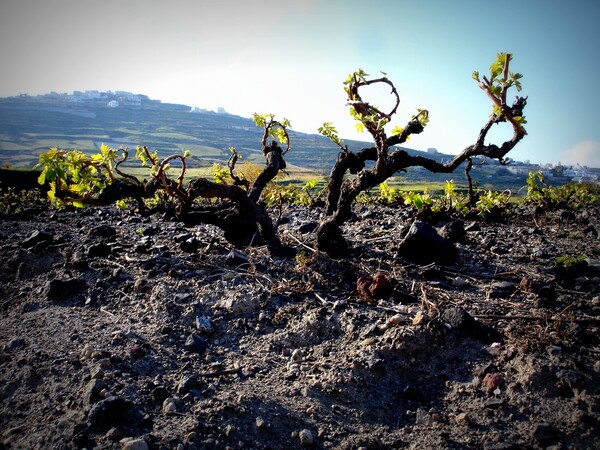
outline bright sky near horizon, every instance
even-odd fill
[[[401,104],[391,126],[405,124],[419,107],[430,110],[430,123],[422,134],[413,137],[405,146],[423,150],[431,147],[454,155],[475,141],[491,110],[490,102],[471,77],[473,70],[486,74],[498,51],[514,53],[510,69],[523,74],[521,95],[528,95],[526,114],[528,136],[507,156],[522,161],[600,166],[600,132],[598,106],[600,102],[600,0],[506,0],[502,2],[419,0],[221,0],[217,1],[195,0],[0,0],[0,96],[84,90],[125,90],[165,102],[215,109],[223,106],[229,113],[250,117],[254,111],[289,118],[294,130],[313,134],[324,121],[332,121],[343,138],[370,141],[368,133],[357,134],[347,108],[342,81],[358,67],[375,76],[384,71],[400,93]],[[386,90],[362,98],[383,107],[392,100]],[[509,125],[490,136],[498,143],[511,135]]]

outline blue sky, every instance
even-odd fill
[[[402,101],[391,127],[405,124],[418,107],[430,110],[430,123],[422,134],[411,139],[406,146],[418,149],[434,148],[453,155],[474,142],[491,109],[490,102],[470,76],[473,70],[485,73],[499,50],[514,53],[511,69],[524,75],[522,94],[530,96],[526,110],[528,136],[507,156],[539,163],[584,164],[600,168],[599,85],[597,81],[600,70],[600,2],[596,0],[506,0],[502,2],[418,0],[227,0],[213,1],[167,0],[51,0],[2,0],[0,7],[0,96],[94,89],[131,91],[168,102],[215,109],[220,106],[229,112],[248,117],[254,112],[271,113],[290,119],[294,130],[312,133],[325,121],[332,121],[343,137],[369,141],[369,134],[357,134],[347,109],[342,83],[348,74],[359,68],[378,77],[383,70],[396,85]],[[384,107],[392,98],[376,89],[363,98]],[[490,136],[499,143],[511,134],[507,125]]]

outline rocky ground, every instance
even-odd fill
[[[445,449],[600,448],[600,252],[599,247],[600,207],[579,212],[534,210],[520,206],[509,219],[430,223],[444,239],[437,250],[407,239],[411,226],[431,232],[412,212],[396,208],[356,205],[356,217],[345,229],[353,247],[348,259],[332,259],[316,251],[312,229],[322,210],[287,207],[282,215],[290,219],[278,227],[282,240],[299,250],[296,258],[280,259],[270,256],[264,247],[236,250],[223,240],[220,230],[207,226],[190,228],[158,216],[142,218],[133,212],[102,208],[63,212],[37,207],[0,218],[0,433],[0,448],[195,449],[333,448],[337,449],[434,448]]]

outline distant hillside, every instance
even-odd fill
[[[166,104],[143,95],[136,95],[125,92],[109,92],[87,91],[70,94],[55,94],[0,98],[0,166],[31,169],[37,162],[39,154],[54,146],[69,150],[76,148],[87,153],[96,153],[103,142],[114,148],[127,147],[134,149],[139,145],[144,145],[164,156],[189,150],[192,155],[189,161],[191,167],[210,167],[214,162],[225,163],[229,157],[229,147],[234,147],[248,160],[263,163],[260,145],[262,130],[254,125],[251,119],[223,113],[217,113],[177,104]],[[312,170],[320,174],[327,174],[333,165],[340,149],[328,139],[317,134],[298,133],[292,130],[290,134],[292,149],[286,156],[287,165]],[[483,188],[519,188],[525,184],[526,172],[515,175],[500,167],[496,161],[486,160],[477,162],[478,167],[473,172],[474,178]],[[416,183],[443,182],[451,178],[460,183],[465,182],[461,167],[453,174],[433,174],[419,168],[410,168],[405,178]],[[404,148],[409,154],[426,156],[440,161],[452,159],[452,155],[423,152]],[[372,142],[347,140],[345,144],[353,151],[372,146]]]
[[[247,159],[261,161],[260,144],[262,130],[254,125],[251,119],[228,114],[196,109],[193,113],[189,106],[163,103],[149,99],[145,96],[126,93],[97,93],[93,95],[55,94],[34,97],[24,96],[0,99],[0,164],[8,162],[14,166],[29,168],[37,162],[38,155],[54,146],[66,149],[76,148],[85,152],[96,152],[103,142],[114,148],[123,147],[134,148],[138,145],[146,145],[163,156],[188,150],[193,154],[193,165],[204,166],[226,161],[229,156],[229,147],[233,146]],[[317,134],[298,133],[292,130],[290,134],[293,150],[285,157],[290,164],[314,170],[329,169],[334,162],[339,150],[331,141]],[[346,141],[349,147],[355,150],[372,146],[372,142]],[[438,154],[433,156],[439,159],[451,156]],[[414,154],[427,153],[410,150]]]

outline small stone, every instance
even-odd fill
[[[255,420],[256,427],[260,429],[264,428],[266,426],[266,422],[265,421],[261,416],[257,416]]]
[[[104,378],[104,371],[100,368],[96,368],[92,373],[91,375],[91,379],[95,379],[100,380]]]
[[[469,283],[467,279],[462,277],[455,277],[452,281],[452,285],[460,288],[469,286]]]
[[[293,363],[288,365],[288,371],[285,376],[285,379],[289,381],[297,379],[300,375],[300,365],[296,363]]]
[[[311,233],[317,229],[318,225],[318,223],[313,221],[314,222],[311,222],[305,223],[298,228],[298,231],[303,234]]]
[[[206,352],[207,346],[207,341],[202,337],[194,334],[190,334],[186,340],[184,346],[186,350],[195,353],[202,354]]]
[[[139,277],[141,278],[136,279],[134,283],[133,290],[136,293],[142,293],[149,292],[151,288],[150,282],[149,282],[148,278],[144,277]]]
[[[146,353],[142,346],[137,345],[133,345],[127,348],[127,350],[130,356],[136,359],[140,359],[144,357]]]
[[[487,373],[482,381],[482,386],[489,392],[494,392],[505,383],[504,378],[500,374],[494,373]]]
[[[179,381],[176,388],[178,393],[181,395],[184,395],[190,392],[190,391],[199,389],[200,385],[200,381],[196,373],[191,375],[183,375]]]
[[[5,350],[12,350],[24,347],[26,343],[25,339],[21,338],[14,338],[9,341],[5,346]]]
[[[90,235],[93,236],[108,238],[114,238],[116,235],[116,229],[113,227],[109,225],[99,225],[91,230]]]
[[[537,247],[533,249],[532,250],[532,254],[531,252],[532,257],[542,259],[548,259],[550,256],[549,252],[544,248]]]
[[[71,278],[67,279],[53,279],[48,282],[44,288],[46,296],[49,301],[54,301],[67,299],[81,293],[87,285],[86,281],[82,278]]]
[[[435,229],[430,225],[422,221],[414,221],[404,238],[400,243],[398,249],[398,253],[401,257],[416,263],[421,264],[439,263],[440,264],[451,264],[455,262],[458,252],[453,243],[449,240],[439,235]]]
[[[416,416],[415,423],[418,425],[432,425],[433,423],[432,417],[430,415],[424,408],[418,408],[416,412]]]
[[[296,349],[292,352],[290,360],[294,362],[301,362],[303,358],[303,353],[301,349]]]
[[[21,245],[26,248],[31,248],[40,243],[52,243],[53,239],[52,235],[44,231],[36,230],[31,234],[28,238],[21,242]]]
[[[314,437],[311,431],[306,429],[302,429],[298,434],[298,438],[299,436],[301,446],[305,447],[312,446],[314,443]]]
[[[553,444],[556,444],[559,439],[559,431],[551,425],[547,423],[539,423],[534,426],[533,432],[533,436],[536,441],[543,447],[547,447]]]
[[[173,237],[174,242],[179,243],[183,242],[194,237],[194,235],[188,232],[184,232],[178,234]]]
[[[362,277],[357,280],[357,290],[359,294],[365,301],[369,302],[375,299],[386,299],[390,297],[393,291],[393,288],[389,281],[384,274],[378,273],[371,277]]]
[[[172,414],[176,412],[177,412],[177,407],[176,402],[174,398],[168,398],[164,400],[162,409],[165,414]]]
[[[110,356],[106,357],[102,357],[99,359],[97,359],[97,364],[100,369],[104,370],[108,369],[112,366],[112,362],[111,361]]]
[[[244,295],[240,293],[233,293],[235,294],[227,295],[215,304],[215,309],[223,309],[234,315],[246,315],[257,311],[260,307],[260,298],[257,296]]]
[[[515,287],[512,283],[508,282],[500,281],[502,282],[496,282],[491,285],[487,292],[487,299],[496,298],[507,297],[511,295],[514,291]]]
[[[454,307],[449,307],[444,310],[441,315],[441,320],[445,323],[449,325],[451,329],[460,330],[472,330],[475,326],[475,319],[462,308]]]
[[[119,429],[115,427],[114,427],[110,429],[109,430],[106,434],[106,438],[112,441],[119,441],[117,440],[121,439],[121,433]]]
[[[96,244],[90,245],[87,251],[87,256],[91,258],[96,257],[106,257],[110,255],[112,251],[111,246],[105,243],[98,243]]]
[[[213,331],[213,327],[211,322],[209,318],[206,316],[197,316],[195,320],[195,324],[197,329],[202,332],[205,333],[210,333]]]
[[[229,253],[226,258],[227,263],[232,266],[238,266],[249,263],[249,256],[245,253],[236,249],[232,249]]]
[[[144,228],[141,232],[141,234],[144,236],[152,236],[156,235],[159,231],[159,230],[158,226],[151,226]]]
[[[119,425],[128,420],[129,414],[132,407],[133,406],[131,402],[121,397],[110,397],[96,403],[90,410],[88,414],[88,420],[92,426],[106,429],[107,430],[114,426]]]
[[[188,253],[194,253],[199,249],[200,245],[200,241],[195,237],[191,237],[179,243],[179,246],[182,251]]]
[[[386,326],[389,327],[396,325],[403,324],[401,323],[407,322],[407,316],[403,314],[395,314],[395,315],[386,320]]]
[[[455,422],[459,425],[468,425],[470,421],[470,419],[468,414],[469,413],[464,412],[457,414],[455,417]]]
[[[455,220],[443,226],[441,230],[440,229],[440,234],[444,237],[453,241],[458,240],[465,236],[466,232],[465,228],[465,224],[460,220]]]
[[[103,389],[99,392],[99,396],[104,399],[109,398],[109,397],[113,396],[112,392],[107,389]]]
[[[94,350],[92,346],[88,344],[86,345],[85,345],[80,354],[81,359],[90,359],[92,356],[94,352]]]
[[[105,382],[99,379],[92,379],[87,383],[84,393],[84,402],[87,404],[92,404],[98,401],[103,398],[100,394],[105,388],[106,385]]]
[[[149,450],[149,447],[145,440],[141,439],[130,439],[128,440],[122,440],[121,442],[122,446],[122,450]]]

